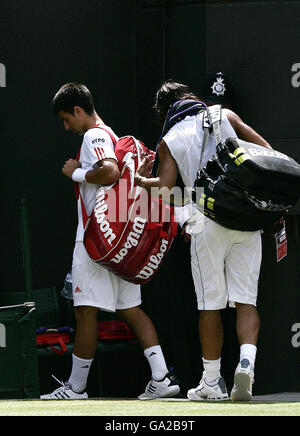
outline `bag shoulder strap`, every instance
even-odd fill
[[[84,229],[89,219],[89,217],[86,211],[86,209],[84,203],[84,202],[80,193],[79,186],[78,182],[75,182],[75,194],[77,199],[80,198],[83,222]],[[91,128],[99,128],[107,132],[109,135],[115,147],[117,140],[111,132],[107,129],[103,127],[101,126],[103,125],[97,125]],[[76,158],[78,161],[80,157],[80,149],[79,151]]]
[[[199,166],[200,170],[204,154],[204,151],[206,147],[211,127],[213,128],[214,133],[216,141],[217,146],[221,141],[221,132],[220,127],[222,110],[221,105],[214,105],[212,106],[208,106],[205,111],[203,115],[203,138]]]
[[[210,124],[213,128],[214,136],[215,136],[216,144],[217,145],[222,141],[220,125],[221,125],[221,121],[222,111],[221,105],[214,105],[207,108],[207,114]]]
[[[103,130],[107,132],[109,135],[114,145],[116,145],[117,141],[117,140],[114,136],[107,128],[103,127],[103,125],[97,125],[91,128],[98,128]]]

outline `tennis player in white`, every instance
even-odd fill
[[[233,400],[251,400],[257,340],[260,322],[256,306],[258,283],[261,261],[261,231],[245,232],[227,229],[204,216],[204,225],[199,227],[199,232],[191,235],[191,265],[200,316],[198,321],[204,371],[199,386],[188,391],[188,398],[192,400],[215,399],[226,399],[228,395],[226,385],[221,373],[221,356],[223,341],[223,327],[219,311],[229,304],[237,309],[237,333],[240,345],[240,361],[237,367],[231,396]],[[158,146],[159,164],[158,177],[146,178],[149,162],[146,157],[136,175],[136,183],[150,192],[152,187],[160,188],[165,186],[170,189],[175,185],[178,171],[187,189],[193,187],[199,167],[203,134],[202,122],[203,112],[195,115],[187,116],[172,127],[165,135]],[[270,148],[269,144],[232,111],[223,108],[222,113],[221,133],[223,139],[234,136]],[[170,80],[164,83],[156,94],[156,111],[163,124],[169,108],[176,101],[184,99],[200,100],[191,93],[187,86]],[[217,151],[213,133],[208,138],[202,162],[202,167],[206,166],[207,160]]]
[[[141,308],[141,291],[139,285],[132,284],[120,278],[91,260],[88,255],[83,244],[84,233],[80,198],[78,200],[78,223],[72,268],[72,278],[74,309],[76,320],[76,327],[74,347],[72,361],[72,370],[67,382],[62,382],[60,387],[50,394],[41,395],[41,399],[83,399],[88,397],[86,390],[88,376],[97,346],[98,338],[97,317],[99,309],[111,312],[118,311],[134,330],[138,338],[151,369],[152,378],[146,387],[146,391],[137,398],[144,400],[174,396],[181,392],[176,377],[169,373],[162,350],[160,346],[155,328],[150,318]],[[65,130],[70,130],[79,135],[84,136],[78,159],[70,159],[65,162],[62,170],[63,174],[74,181],[79,189],[88,215],[93,211],[97,189],[102,185],[109,185],[118,181],[120,174],[112,140],[107,132],[98,126],[102,126],[117,138],[113,131],[106,125],[95,111],[91,94],[84,84],[69,83],[62,86],[53,99],[53,110],[63,121]]]

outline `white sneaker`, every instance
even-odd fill
[[[168,373],[163,380],[159,381],[151,380],[147,385],[144,393],[138,396],[138,400],[151,400],[157,398],[162,398],[171,397],[175,396],[180,393],[180,389],[179,384],[175,376]]]
[[[42,395],[41,394],[40,399],[45,400],[74,400],[87,399],[88,397],[87,393],[85,392],[81,393],[77,393],[73,391],[71,385],[66,382],[66,383],[59,381],[55,376],[51,376],[62,386],[49,394]]]
[[[218,378],[215,384],[213,385],[208,384],[205,377],[205,370],[202,375],[202,378],[198,387],[188,390],[187,397],[191,400],[195,401],[208,400],[223,400],[228,398],[227,388],[223,377]]]
[[[234,379],[234,385],[231,391],[231,397],[232,401],[251,401],[252,397],[252,386],[254,382],[254,371],[248,359],[243,359],[238,365],[235,372]]]

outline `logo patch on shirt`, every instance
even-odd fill
[[[81,289],[77,286],[74,292],[79,293],[77,292],[81,292]]]
[[[97,156],[98,160],[101,160],[105,158],[105,152],[103,148],[101,147],[94,147],[94,150]]]
[[[103,138],[96,138],[92,140],[92,144],[98,143],[101,142],[105,142],[105,139]]]

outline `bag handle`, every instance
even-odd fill
[[[58,354],[64,354],[67,350],[67,348],[62,336],[60,336],[57,338],[59,345],[60,343],[61,349],[59,349],[53,346],[49,340],[49,345],[52,351]]]
[[[222,112],[221,105],[214,105],[207,108],[207,113],[209,121],[213,128],[214,133],[217,147],[222,140],[220,126],[221,120],[221,116]]]
[[[221,105],[215,105],[211,106],[208,106],[205,111],[203,117],[203,138],[199,166],[200,171],[205,149],[208,141],[209,134],[209,130],[212,125],[217,146],[221,142],[222,138],[221,137],[221,131],[220,127],[222,110]]]
[[[61,334],[47,334],[47,333],[40,336],[38,334],[36,341],[37,341],[37,345],[43,345],[47,344],[53,352],[57,353],[58,354],[64,354],[67,350],[66,344],[64,340],[64,336]],[[61,347],[60,349],[53,346],[53,344],[57,344]],[[66,335],[65,337],[65,338],[68,343],[69,339]]]

